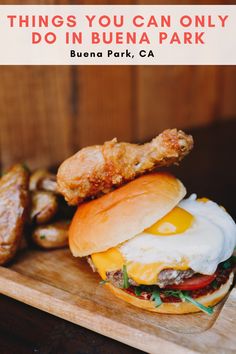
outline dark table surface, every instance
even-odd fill
[[[0,354],[42,353],[71,354],[97,353],[106,354],[128,354],[141,353],[140,351],[63,320],[1,295],[0,298]],[[194,192],[201,196],[206,196],[225,206],[225,207],[236,220],[236,189],[235,185],[236,179],[235,157],[236,147],[236,121],[228,121],[228,122],[216,124],[212,126],[192,131],[195,142],[195,147],[192,153],[183,161],[179,167],[170,168],[184,183],[188,190],[188,194]]]

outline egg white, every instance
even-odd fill
[[[179,206],[189,212],[194,216],[194,221],[191,227],[184,232],[175,235],[165,236],[159,236],[144,232],[138,235],[121,245],[119,249],[126,261],[136,262],[144,264],[149,264],[157,262],[163,262],[173,264],[179,263],[183,259],[188,260],[189,267],[196,272],[209,275],[214,273],[219,263],[223,262],[231,256],[236,245],[236,224],[228,213],[221,207],[217,204],[211,201],[203,202],[196,201],[196,195],[193,195],[179,203]]]

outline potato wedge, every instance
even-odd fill
[[[12,259],[20,246],[22,239],[24,227],[27,220],[27,216],[29,203],[29,194],[28,189],[29,177],[29,173],[23,165],[17,164],[12,167],[0,180],[0,264],[4,264]]]
[[[31,206],[30,217],[32,221],[32,222],[36,222],[36,224],[43,224],[47,223],[52,220],[56,213],[57,213],[58,207],[58,202],[57,197],[54,193],[47,191],[33,191],[31,194]]]
[[[37,169],[31,174],[29,182],[29,187],[30,191],[33,191],[38,189],[38,185],[39,181],[47,175],[48,171],[45,169]]]
[[[70,220],[65,220],[61,221],[58,221],[48,225],[37,226],[33,232],[32,234],[32,238],[35,244],[43,248],[48,249],[62,248],[67,246],[68,244],[68,231],[70,223]]]
[[[50,174],[44,178],[39,182],[38,187],[41,190],[50,191],[56,193],[54,194],[58,194],[59,193],[57,189],[56,175]]]
[[[44,190],[53,192],[57,194],[58,194],[56,178],[56,175],[53,174],[48,171],[49,170],[43,169],[37,169],[30,177],[30,189],[31,191],[38,190]]]

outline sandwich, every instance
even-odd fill
[[[186,198],[186,189],[180,180],[165,172],[150,172],[139,176],[117,188],[111,189],[95,199],[84,201],[78,206],[69,229],[69,244],[72,254],[76,257],[86,257],[93,271],[98,273],[104,286],[120,299],[140,308],[158,313],[183,314],[202,311],[211,314],[213,311],[212,307],[222,300],[230,290],[234,276],[233,270],[234,262],[233,252],[236,244],[236,226],[232,218],[223,207],[206,198],[197,198],[196,194]],[[76,193],[77,184],[71,192],[73,200]],[[68,168],[74,169],[69,159]]]

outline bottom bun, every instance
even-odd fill
[[[112,291],[114,295],[123,300],[137,307],[150,311],[166,314],[185,314],[189,313],[200,312],[199,308],[188,302],[167,303],[163,303],[159,307],[155,307],[155,302],[153,301],[141,299],[129,294],[123,290],[115,287],[108,283],[106,285],[110,291]],[[204,296],[194,299],[203,305],[212,307],[221,301],[225,296],[228,292],[232,284],[234,275],[231,271],[229,278],[226,283],[222,285],[219,289],[215,290],[214,292]]]

